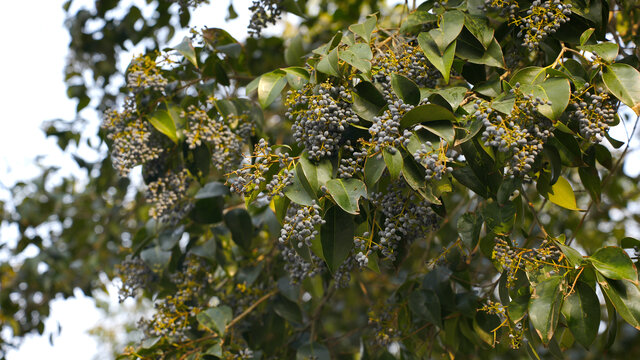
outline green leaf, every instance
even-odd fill
[[[210,355],[222,358],[222,348],[220,343],[218,342],[215,343],[215,344],[209,347],[208,348],[205,352],[204,354],[206,355]]]
[[[437,21],[437,17],[435,15],[431,14],[426,11],[416,10],[418,11],[413,12],[408,15],[406,20],[402,23],[400,31],[404,33],[410,32],[411,30],[420,29],[422,25],[429,24]]]
[[[156,273],[161,273],[168,265],[171,258],[171,251],[164,251],[160,246],[156,246],[151,248],[143,250],[140,254],[141,259],[145,262],[152,271]]]
[[[640,247],[640,240],[630,237],[624,237],[620,242],[622,248],[629,248]]]
[[[173,119],[170,114],[166,111],[162,110],[157,110],[159,111],[154,112],[149,120],[153,127],[160,132],[165,135],[176,144],[178,143],[178,139],[176,130],[176,126]]]
[[[587,258],[598,272],[609,279],[620,280],[628,280],[634,283],[638,284],[638,276],[636,268],[629,256],[621,247],[609,246],[597,250],[593,255]]]
[[[304,68],[300,67],[289,67],[280,69],[285,72],[287,80],[290,86],[298,91],[300,89],[309,82],[309,73]]]
[[[353,104],[352,108],[357,115],[366,120],[371,121],[380,111],[386,105],[386,101],[378,89],[369,81],[362,81],[355,86],[356,91],[352,94],[353,98]]]
[[[406,77],[398,74],[391,74],[391,84],[394,91],[399,98],[408,104],[414,105],[418,105],[420,101],[420,91],[417,85],[413,81]]]
[[[402,171],[403,163],[403,158],[400,152],[394,148],[395,151],[393,153],[388,150],[387,149],[383,150],[383,156],[386,166],[389,170],[390,176],[393,179],[397,179]]]
[[[307,151],[300,156],[299,162],[306,178],[311,188],[316,192],[331,179],[333,171],[333,167],[331,163],[327,158],[317,162],[309,160]]]
[[[565,297],[562,309],[562,313],[567,321],[567,325],[576,340],[581,344],[587,348],[592,344],[598,333],[601,312],[598,298],[593,288],[579,280],[575,285],[572,293]]]
[[[203,199],[217,197],[224,196],[229,194],[229,188],[222,183],[215,181],[213,181],[208,183],[198,191],[194,197],[196,199]]]
[[[340,59],[344,61],[363,73],[365,74],[369,74],[371,70],[371,62],[368,60],[360,58],[358,55],[349,49],[340,52],[339,55]]]
[[[562,276],[555,275],[548,278],[533,286],[533,292],[529,301],[529,316],[531,323],[542,340],[545,345],[551,340],[558,322],[562,298],[560,290],[560,285],[563,279]]]
[[[553,203],[560,206],[570,210],[582,210],[577,207],[574,191],[571,186],[567,180],[563,177],[559,177],[557,182],[552,186],[548,193],[542,193],[543,196]]]
[[[457,230],[459,234],[462,241],[469,250],[473,250],[478,243],[481,229],[482,228],[483,220],[482,216],[478,216],[478,214],[474,213],[466,213],[458,218],[457,225]]]
[[[372,188],[378,181],[382,175],[386,167],[386,164],[382,154],[377,154],[367,158],[365,162],[364,169],[365,182],[368,188]]]
[[[268,107],[280,94],[286,85],[287,84],[286,73],[280,70],[278,70],[262,75],[258,83],[258,98],[261,106],[264,108]]]
[[[619,48],[617,44],[612,43],[608,42],[601,43],[592,45],[586,45],[578,46],[578,49],[591,52],[601,57],[606,63],[610,63],[614,61],[618,54]]]
[[[224,220],[232,235],[232,240],[241,248],[246,251],[251,251],[251,242],[253,237],[254,229],[250,215],[245,209],[237,208],[229,211],[224,215]]]
[[[336,47],[330,52],[321,59],[316,66],[317,70],[326,74],[337,77],[340,77],[339,70],[338,66],[339,62],[338,48]]]
[[[486,50],[490,45],[494,36],[494,29],[489,26],[487,19],[480,17],[474,17],[466,14],[464,25],[471,33],[482,45]]]
[[[563,244],[556,240],[556,244],[567,259],[570,265],[576,269],[582,265],[583,261],[583,256],[576,250],[568,246]]]
[[[640,290],[637,285],[632,282],[624,280],[619,280],[607,279],[598,272],[596,272],[596,278],[603,292],[615,308],[620,316],[631,325],[640,331]]]
[[[352,52],[356,55],[361,59],[368,60],[372,60],[373,58],[373,54],[368,44],[358,43],[357,43],[350,46],[349,49]]]
[[[436,93],[444,98],[451,107],[453,111],[456,111],[460,104],[464,99],[468,90],[467,88],[463,87],[456,86],[454,87],[443,88],[437,90]]]
[[[409,308],[415,317],[416,317],[442,328],[441,308],[439,299],[435,291],[428,289],[418,289],[411,293],[408,298],[408,304]]]
[[[513,75],[509,81],[510,86],[515,86],[516,83],[525,84],[535,84],[543,82],[545,77],[545,69],[540,67],[534,66],[529,67],[521,68]]]
[[[312,205],[314,200],[316,199],[315,194],[309,183],[306,178],[302,169],[302,165],[298,162],[295,169],[291,185],[287,186],[284,191],[285,196],[295,203],[302,205],[308,206]]]
[[[551,105],[541,105],[538,109],[543,115],[552,120],[559,119],[562,114],[565,110],[570,100],[571,90],[569,80],[565,78],[550,78],[539,85],[545,98],[551,101]]]
[[[484,208],[483,215],[485,221],[487,233],[500,234],[509,232],[513,226],[515,220],[516,210],[515,206],[511,203],[501,206],[495,202],[491,202]]]
[[[339,206],[332,206],[323,217],[325,222],[320,229],[320,237],[322,245],[322,251],[325,260],[330,270],[334,272],[340,267],[353,247],[353,242],[355,231],[355,226],[352,215],[345,213]]]
[[[426,32],[421,32],[418,37],[418,44],[429,61],[443,76],[446,83],[448,83],[455,53],[457,41],[455,41],[448,45],[445,50],[441,52],[431,34]]]
[[[441,106],[433,104],[427,104],[418,106],[406,113],[400,121],[401,129],[405,129],[422,122],[422,126],[434,134],[442,138],[448,142],[453,143],[455,136],[455,131],[451,122],[456,120],[455,116],[447,109]]]
[[[349,30],[358,35],[364,39],[366,43],[370,43],[371,39],[371,35],[376,26],[377,20],[376,15],[371,15],[367,17],[364,23],[354,24],[349,26]]]
[[[327,181],[326,186],[329,193],[337,204],[348,213],[353,214],[358,214],[359,210],[358,201],[360,197],[366,197],[366,186],[361,180],[350,178],[352,179],[334,179]]]
[[[190,214],[190,218],[194,220],[195,222],[203,224],[212,224],[220,222],[222,219],[222,214],[224,206],[224,199],[221,195],[216,197],[210,197],[197,200],[193,209]]]
[[[204,327],[209,331],[218,333],[220,336],[224,336],[226,329],[227,324],[232,320],[233,316],[231,307],[226,306],[218,306],[220,307],[210,308],[197,314],[196,318],[200,325]]]
[[[441,53],[458,37],[464,25],[465,15],[460,11],[455,10],[451,11],[448,11],[444,13],[440,22],[440,28],[429,31],[431,33],[436,31],[440,33],[434,38]]]
[[[597,170],[593,167],[588,167],[586,168],[582,167],[578,169],[578,170],[581,181],[583,185],[588,192],[592,199],[598,204],[600,200],[601,190],[601,184],[599,176]]]
[[[594,28],[590,28],[586,30],[580,35],[580,44],[581,46],[585,44],[589,39],[595,30]]]
[[[636,69],[629,65],[621,63],[615,63],[605,67],[603,73],[602,78],[606,86],[612,94],[633,110],[638,115],[640,115],[640,74]]]
[[[288,65],[302,65],[305,61],[301,58],[305,54],[303,46],[302,38],[301,34],[298,34],[290,40],[288,45],[285,49],[284,55],[285,61]]]
[[[195,50],[189,38],[185,37],[182,42],[173,48],[175,50],[182,54],[183,56],[197,68],[198,68],[197,58],[196,55]]]
[[[482,55],[478,55],[475,51],[471,50],[468,46],[458,46],[456,49],[456,54],[461,58],[473,63],[502,68],[505,68],[503,55],[502,50],[497,40],[494,38],[486,51]]]

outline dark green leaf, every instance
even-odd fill
[[[301,163],[298,163],[295,168],[294,175],[292,180],[292,184],[286,187],[284,192],[285,196],[295,203],[302,205],[309,206],[313,204],[313,202],[316,198],[315,193],[309,184],[304,174]]]
[[[333,171],[333,167],[331,163],[328,159],[324,159],[318,162],[313,161],[308,159],[308,153],[304,152],[300,157],[299,162],[306,178],[311,188],[316,192],[331,179]]]
[[[494,33],[494,29],[489,26],[488,22],[485,18],[466,15],[464,24],[469,31],[482,45],[486,49],[489,47],[493,39]]]
[[[493,39],[487,50],[482,55],[478,55],[467,47],[458,45],[456,49],[456,54],[463,59],[465,59],[473,63],[481,64],[494,67],[505,68],[504,61],[502,50],[499,44],[496,39]]]
[[[218,333],[220,336],[224,336],[226,329],[227,324],[231,321],[233,316],[231,307],[226,306],[218,306],[220,307],[210,308],[201,312],[195,317],[201,325],[210,331]]]
[[[619,280],[607,279],[598,272],[596,273],[597,280],[603,292],[615,308],[620,316],[631,325],[640,331],[640,290],[637,285],[630,281],[624,280]]]
[[[544,344],[547,344],[554,334],[558,321],[562,298],[560,290],[560,285],[563,280],[562,276],[552,276],[533,286],[533,291],[529,303],[529,316],[532,324]]]
[[[582,281],[578,281],[573,288],[573,292],[566,296],[562,308],[562,312],[574,337],[579,343],[588,348],[593,342],[598,333],[600,321],[600,303],[594,289]]]
[[[391,84],[393,89],[397,96],[407,104],[416,105],[420,102],[420,91],[417,85],[413,81],[406,77],[398,74],[391,74]]]
[[[229,194],[229,188],[222,183],[215,181],[213,181],[208,183],[198,191],[194,197],[196,199],[202,199],[215,197],[224,196]]]
[[[610,63],[614,61],[618,54],[619,48],[617,44],[612,43],[608,42],[601,43],[592,45],[586,45],[578,46],[578,49],[591,52],[601,57],[605,62]]]
[[[620,242],[620,246],[623,248],[629,248],[640,247],[640,240],[630,237],[624,237]]]
[[[285,53],[284,54],[285,60],[288,65],[299,65],[303,64],[302,56],[305,54],[303,46],[301,34],[298,34],[290,40],[288,45],[285,49]]]
[[[364,166],[364,170],[365,182],[368,188],[372,188],[378,181],[382,175],[386,167],[386,164],[382,154],[378,154],[367,158]]]
[[[140,255],[141,259],[145,262],[152,271],[158,273],[162,272],[168,265],[171,258],[171,251],[164,251],[160,246],[156,246],[151,248],[141,251]]]
[[[442,328],[441,310],[439,298],[433,290],[429,289],[419,289],[414,291],[409,295],[408,302],[409,308],[415,317],[433,324]]]
[[[426,32],[421,32],[418,37],[418,44],[429,61],[443,76],[444,80],[448,83],[455,53],[456,51],[456,46],[457,42],[455,41],[450,44],[441,52],[431,34]]]
[[[477,244],[479,240],[480,231],[483,223],[483,218],[475,213],[465,213],[458,219],[457,224],[457,230],[463,242],[468,249],[473,250]]]
[[[363,59],[355,53],[349,49],[339,52],[340,59],[344,61],[363,73],[365,74],[369,74],[371,70],[371,63],[369,60]]]
[[[352,216],[346,213],[338,206],[332,206],[327,212],[324,217],[325,223],[321,227],[320,232],[320,236],[324,258],[330,270],[334,272],[340,267],[353,247],[353,242],[355,231],[355,225]]]
[[[245,209],[236,208],[229,211],[224,215],[224,220],[232,235],[232,240],[241,248],[246,251],[251,251],[251,243],[253,236],[253,226],[251,217]]]

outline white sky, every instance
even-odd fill
[[[39,175],[41,170],[33,163],[37,156],[46,155],[42,164],[61,166],[63,174],[83,175],[73,160],[58,149],[54,139],[46,139],[40,128],[42,121],[57,118],[69,120],[75,117],[75,102],[68,99],[63,81],[63,72],[69,37],[63,25],[64,13],[61,7],[64,0],[5,0],[0,3],[0,39],[3,50],[0,59],[0,108],[2,112],[2,130],[0,134],[0,199],[7,199],[5,187],[13,184],[17,181],[29,179]],[[90,359],[100,355],[97,342],[85,332],[105,320],[105,314],[96,309],[94,301],[77,293],[77,297],[67,300],[57,300],[52,303],[51,317],[46,321],[45,336],[27,336],[19,350],[8,353],[8,360],[28,360],[44,358],[56,360]],[[196,13],[191,26],[225,27],[237,39],[245,38],[248,21],[247,8],[252,0],[234,1],[235,8],[241,18],[225,23],[228,1],[212,0],[213,5],[200,8]],[[95,134],[98,123],[96,115],[89,109],[80,114],[91,121],[86,135]],[[624,130],[620,128],[612,132],[613,137],[621,140],[626,139]],[[95,158],[95,154],[81,146],[80,152],[84,157]],[[0,241],[5,242],[12,232],[5,229],[0,234]],[[76,6],[82,4],[92,4],[92,0],[75,0]],[[120,65],[125,67],[132,54],[128,54]],[[53,333],[53,347],[49,343],[49,336]],[[634,174],[638,172],[638,167],[629,170]],[[61,334],[57,332],[58,323],[62,328]]]

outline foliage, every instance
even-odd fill
[[[60,264],[50,250],[60,246],[66,259],[84,259],[77,263],[122,279],[121,297],[140,296],[155,300],[155,314],[139,323],[146,340],[125,349],[119,358],[298,358],[428,358],[563,357],[562,350],[579,356],[638,352],[637,347],[623,347],[637,332],[617,332],[620,320],[640,330],[640,291],[636,266],[639,241],[625,236],[625,226],[634,214],[613,220],[614,209],[621,212],[638,196],[636,182],[621,171],[637,122],[618,115],[625,106],[640,114],[640,81],[632,25],[637,8],[606,1],[428,0],[411,10],[401,6],[389,13],[360,16],[361,2],[341,2],[350,12],[334,12],[329,29],[316,26],[327,13],[302,19],[308,35],[293,37],[284,48],[282,39],[250,38],[243,44],[219,28],[200,29],[171,49],[156,47],[134,58],[127,71],[122,107],[105,92],[102,134],[116,171],[105,161],[84,190],[44,208],[46,195],[65,191],[38,187],[4,218],[19,224],[23,239],[13,253],[19,255],[28,244],[41,244],[39,255],[18,266],[2,264],[2,320],[18,337],[43,325],[38,316],[47,312],[29,291],[40,289],[45,301],[76,286],[91,291],[90,279],[43,289],[22,280],[37,281],[37,263]],[[261,19],[250,27],[254,35],[282,11],[306,15],[306,2],[254,2]],[[125,205],[126,176],[140,165],[146,189]],[[27,235],[43,223],[69,223],[45,240]],[[625,143],[612,138],[608,131],[624,120],[634,127]],[[99,42],[113,58],[124,42]],[[99,1],[95,16],[101,17],[118,3]],[[104,246],[95,262],[83,258],[90,247]],[[151,37],[157,27],[171,27],[169,17],[140,33]],[[108,82],[110,71],[92,67],[93,74]],[[272,51],[262,64],[255,61],[255,51]],[[88,223],[79,222],[89,207],[95,212]],[[598,334],[602,320],[607,320],[606,334]],[[188,6],[178,15],[186,25]],[[91,240],[74,241],[84,231]],[[7,289],[18,288],[19,302]],[[52,275],[64,273],[50,264]]]

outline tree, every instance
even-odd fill
[[[621,172],[638,119],[629,115],[640,112],[640,76],[636,51],[638,6],[602,0],[581,1],[450,0],[378,9],[376,2],[321,2],[317,13],[304,1],[255,1],[252,8],[251,38],[241,43],[219,27],[200,29],[168,49],[176,18],[186,27],[191,9],[202,1],[180,1],[181,12],[169,1],[157,1],[155,22],[143,18],[134,6],[122,20],[105,16],[119,1],[96,1],[96,11],[81,11],[69,20],[72,55],[68,69],[69,95],[79,99],[79,109],[89,104],[88,87],[99,88],[103,122],[100,137],[109,147],[109,157],[97,165],[78,160],[92,176],[84,191],[76,191],[71,180],[50,191],[42,180],[34,190],[20,183],[14,190],[17,206],[4,214],[5,220],[19,225],[22,238],[12,253],[17,256],[31,243],[39,248],[39,255],[18,264],[2,263],[1,322],[17,336],[40,329],[50,299],[79,287],[88,294],[99,286],[89,274],[103,273],[122,280],[121,295],[153,298],[156,313],[139,323],[147,339],[124,350],[120,358],[375,358],[429,358],[562,357],[563,350],[580,357],[638,353],[637,331],[617,331],[622,323],[640,329],[640,291],[636,266],[639,241],[626,235],[627,225],[638,218],[627,207],[638,198],[637,181]],[[116,57],[126,40],[150,43],[146,53],[135,57],[125,73],[126,85],[118,92],[108,93]],[[290,39],[261,37],[260,30],[284,12],[301,15],[300,33]],[[126,199],[129,172],[140,165],[145,186],[132,201]],[[57,123],[47,130],[64,147],[79,135]],[[608,131],[623,121],[633,127],[624,142],[612,138]],[[104,19],[100,37],[84,33],[87,21]],[[64,226],[43,239],[33,231],[54,223]],[[96,83],[80,83],[87,68]],[[164,27],[168,38],[156,38]],[[604,320],[607,333],[598,333]]]

